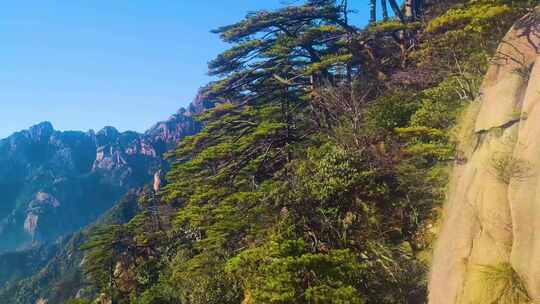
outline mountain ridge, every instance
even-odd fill
[[[60,237],[73,232],[95,220],[127,191],[132,188],[136,188],[151,181],[156,173],[168,166],[162,155],[184,137],[195,134],[202,126],[195,119],[195,115],[204,110],[204,101],[197,97],[188,107],[180,109],[166,120],[156,123],[145,132],[125,131],[121,132],[113,126],[106,126],[98,131],[64,131],[56,130],[51,122],[43,121],[0,140],[0,190],[7,194],[0,199],[0,252],[19,250],[54,242]]]

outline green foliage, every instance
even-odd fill
[[[64,303],[67,304],[92,304],[92,301],[83,299],[71,299]]]
[[[411,118],[411,125],[416,126],[420,126],[437,129],[447,129],[453,126],[456,122],[456,120],[463,108],[463,106],[474,100],[479,89],[480,77],[475,77],[472,79],[456,76],[445,79],[436,86],[423,91],[421,98],[421,103],[418,109]]]
[[[536,1],[522,0],[517,1],[499,0],[480,0],[476,1],[468,1],[463,4],[450,8],[446,12],[430,21],[426,27],[426,33],[429,37],[423,45],[412,57],[423,65],[438,70],[442,77],[456,73],[466,77],[477,75],[483,75],[491,57],[503,36],[514,22],[536,5]]]
[[[404,127],[408,124],[411,117],[416,111],[418,107],[418,103],[414,92],[409,92],[399,90],[378,98],[367,108],[366,119],[366,124],[369,129],[375,132],[392,132],[397,128]]]
[[[271,12],[262,11],[250,14],[240,22],[216,30],[224,40],[234,45],[210,63],[210,73],[219,78],[204,89],[204,93],[216,106],[198,117],[205,127],[201,132],[182,141],[170,155],[173,165],[167,177],[168,185],[152,199],[150,205],[169,212],[143,211],[128,224],[107,227],[88,242],[87,271],[100,290],[124,302],[143,303],[378,303],[424,303],[426,296],[426,270],[433,237],[431,229],[444,196],[449,161],[457,158],[456,140],[451,135],[461,113],[476,96],[481,75],[501,33],[528,7],[523,3],[511,5],[503,1],[473,1],[458,5],[432,20],[427,20],[427,32],[417,45],[406,45],[423,24],[391,21],[371,25],[362,31],[348,24],[346,7],[336,1],[307,1]],[[436,71],[433,82],[408,87],[390,82],[385,73],[399,73],[404,66],[395,60],[415,47],[411,65],[421,70],[431,63]],[[396,38],[402,52],[396,55]]]
[[[178,304],[182,303],[179,292],[172,287],[168,285],[162,284],[157,284],[146,290],[132,302],[138,304]]]
[[[314,81],[324,81],[336,67],[343,67],[349,62],[361,60],[363,55],[353,53],[344,39],[357,32],[356,28],[348,24],[346,15],[348,11],[335,1],[308,1],[303,5],[285,7],[274,12],[262,11],[249,14],[242,21],[215,30],[225,42],[232,43],[233,47],[209,63],[210,74],[222,76],[221,79],[210,84],[207,89],[208,96],[227,97],[238,100],[245,98],[248,92],[252,93],[249,99],[268,99],[278,89],[284,85],[289,86],[289,91],[297,93],[290,95],[304,95],[298,87],[307,85]]]
[[[226,270],[243,280],[252,300],[256,303],[363,303],[362,297],[354,285],[359,283],[359,279],[364,268],[357,257],[348,250],[333,250],[323,253],[312,253],[305,241],[301,240],[276,240],[271,242],[263,247],[245,251],[229,261]]]
[[[512,8],[501,1],[496,2],[492,1],[475,1],[472,5],[460,8],[455,8],[451,9],[443,15],[431,21],[431,22],[426,28],[427,33],[442,32],[459,28],[464,31],[477,32],[481,32],[491,30],[493,20],[502,19],[512,12]]]
[[[522,278],[520,277],[509,263],[501,263],[494,265],[478,265],[474,270],[475,273],[472,284],[472,294],[471,303],[492,304],[490,303],[512,304],[529,303],[531,299]]]
[[[514,157],[511,152],[499,152],[492,154],[489,160],[489,169],[493,176],[500,182],[508,185],[511,181],[516,182],[520,182],[524,180],[533,176],[532,165],[528,162],[524,160]]]
[[[392,33],[402,31],[407,31],[416,30],[421,28],[421,24],[417,22],[407,23],[403,23],[398,20],[388,20],[372,24],[367,28],[367,33],[375,35],[383,34],[388,32]]]

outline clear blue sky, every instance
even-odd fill
[[[0,138],[45,120],[52,122],[55,128],[63,130],[98,130],[107,125],[112,125],[121,130],[143,131],[155,122],[165,119],[179,108],[189,103],[199,87],[208,82],[206,63],[227,47],[209,30],[240,20],[249,11],[278,8],[285,1],[279,0],[27,0],[3,2],[0,12]],[[352,6],[362,13],[355,17],[357,22],[365,22],[368,0],[352,0]]]

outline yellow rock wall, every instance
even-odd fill
[[[474,138],[465,161],[455,166],[449,189],[449,195],[438,240],[435,248],[429,286],[429,304],[479,303],[475,274],[479,267],[509,263],[525,283],[529,296],[533,299],[540,299],[540,8],[533,13],[523,18],[510,30],[499,47],[483,83],[478,104],[479,110],[474,123]]]

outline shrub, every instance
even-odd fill
[[[418,103],[416,93],[409,91],[395,91],[380,97],[370,104],[367,109],[365,115],[365,119],[366,127],[369,132],[376,133],[382,132],[385,133],[392,133],[397,128],[407,127],[412,115],[418,110]]]
[[[495,152],[489,160],[490,171],[497,179],[499,181],[505,184],[509,184],[511,180],[519,182],[523,180],[532,176],[532,168],[529,162],[524,160],[519,159],[515,157],[509,152]]]
[[[471,288],[472,296],[470,303],[487,304],[518,304],[529,303],[530,299],[523,280],[510,264],[506,262],[494,265],[480,265],[476,267],[474,274]]]
[[[82,299],[71,299],[67,301],[66,304],[91,304],[92,302],[90,300]]]

